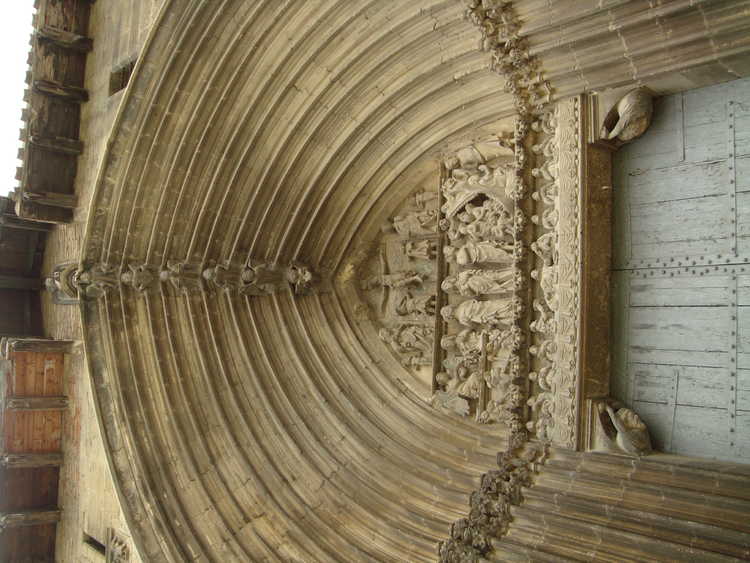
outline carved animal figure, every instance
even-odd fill
[[[601,137],[610,140],[616,139],[624,143],[632,140],[640,136],[646,131],[650,124],[653,112],[653,102],[652,97],[643,87],[626,93],[606,116],[600,133]]]
[[[608,399],[598,402],[596,406],[599,414],[594,420],[594,427],[592,447],[595,451],[602,451],[641,456],[650,453],[652,449],[647,427],[635,412],[619,403]]]

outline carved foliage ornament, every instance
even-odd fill
[[[470,508],[468,516],[453,523],[451,527],[450,538],[437,544],[440,563],[476,563],[486,560],[486,556],[493,550],[492,539],[506,533],[512,520],[510,508],[521,504],[523,497],[522,488],[530,486],[539,465],[543,464],[547,456],[548,447],[541,443],[530,443],[518,447],[516,453],[511,453],[514,449],[498,454],[498,469],[489,471],[482,476],[479,489],[473,492],[470,499]]]
[[[520,34],[521,22],[517,16],[510,0],[468,0],[467,4],[466,17],[479,28],[481,33],[480,48],[492,54],[491,68],[505,78],[505,90],[513,95],[515,106],[520,116],[525,119],[532,115],[540,113],[550,100],[552,92],[550,84],[543,78],[538,61],[529,54],[525,40]]]
[[[557,104],[553,111],[545,112],[531,127],[534,134],[531,170],[534,180],[533,205],[534,241],[531,245],[533,260],[531,275],[533,282],[532,306],[533,315],[529,328],[533,336],[530,348],[532,370],[528,377],[535,385],[526,405],[531,409],[527,426],[539,439],[550,440],[557,445],[576,448],[577,405],[575,396],[578,373],[578,350],[580,251],[580,168],[581,164],[580,127],[580,100],[575,98]]]

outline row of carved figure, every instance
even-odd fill
[[[495,139],[464,148],[445,162],[448,174],[441,187],[445,202],[441,209],[443,216],[439,224],[449,242],[443,249],[450,273],[442,282],[441,289],[450,299],[440,312],[446,324],[446,333],[439,343],[443,359],[434,380],[437,388],[431,402],[434,407],[466,416],[470,411],[470,402],[474,404],[477,420],[481,422],[505,422],[512,430],[521,426],[518,410],[522,405],[524,394],[517,381],[520,370],[518,351],[524,339],[517,323],[525,307],[520,293],[526,283],[520,265],[525,258],[523,231],[526,221],[522,211],[513,202],[521,192],[515,141],[502,134]],[[467,299],[454,299],[457,295]]]
[[[170,261],[164,269],[143,265],[129,265],[121,270],[109,265],[98,264],[88,268],[80,268],[75,265],[55,269],[52,275],[45,280],[45,286],[49,291],[60,293],[69,300],[76,300],[80,295],[90,298],[100,298],[108,291],[123,285],[143,292],[162,283],[167,283],[175,289],[181,291],[206,290],[235,290],[244,295],[268,295],[289,289],[296,294],[306,294],[313,290],[318,279],[314,272],[304,265],[295,263],[282,267],[269,263],[251,261],[244,268],[233,268],[223,265],[217,265],[203,269],[187,263]]]

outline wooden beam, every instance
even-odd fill
[[[72,222],[73,216],[73,209],[56,206],[48,206],[22,197],[18,205],[18,215],[29,220],[42,221],[59,224]]]
[[[38,148],[65,154],[78,155],[82,153],[83,148],[83,144],[80,140],[61,137],[46,137],[37,135],[33,135],[28,138],[29,145]]]
[[[52,224],[33,221],[20,218],[14,215],[6,214],[0,214],[0,227],[4,228],[20,230],[26,230],[40,232],[47,232],[51,230]]]
[[[63,457],[61,453],[5,453],[0,458],[0,465],[7,468],[30,468],[53,467],[62,465]]]
[[[65,85],[60,83],[46,80],[34,80],[33,85],[34,91],[47,96],[56,97],[72,103],[79,103],[88,101],[88,93],[85,89],[77,87]]]
[[[59,509],[38,509],[36,510],[19,511],[6,513],[0,513],[0,530],[11,528],[15,528],[27,526],[36,526],[59,522],[61,513]]]
[[[50,26],[44,26],[36,30],[37,41],[42,42],[50,43],[58,47],[69,50],[85,53],[90,52],[93,48],[93,42],[91,38],[79,35]]]
[[[77,202],[77,197],[72,194],[66,194],[54,192],[41,192],[31,191],[26,188],[23,192],[23,198],[26,200],[37,204],[68,209],[75,209]]]
[[[56,411],[68,409],[68,398],[63,396],[34,396],[18,397],[15,396],[6,398],[6,409],[13,411]]]
[[[0,344],[0,349],[5,356],[12,351],[26,351],[42,353],[67,353],[72,345],[73,341],[67,340],[59,340],[35,338],[4,338]]]

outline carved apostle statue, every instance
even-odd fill
[[[513,290],[514,286],[514,272],[512,269],[500,270],[486,270],[472,269],[461,271],[458,275],[448,276],[442,281],[441,288],[448,293],[458,293],[462,295],[471,297],[481,295],[504,293]]]
[[[444,247],[444,253],[447,260],[454,261],[460,265],[467,265],[485,263],[505,264],[509,265],[514,262],[513,245],[507,244],[498,244],[490,242],[480,242],[476,243],[470,241],[458,248],[451,246]]]
[[[514,304],[512,299],[500,299],[484,301],[479,301],[475,299],[469,299],[456,306],[447,305],[441,309],[441,314],[444,320],[449,321],[454,319],[464,326],[510,324],[514,316]]]

